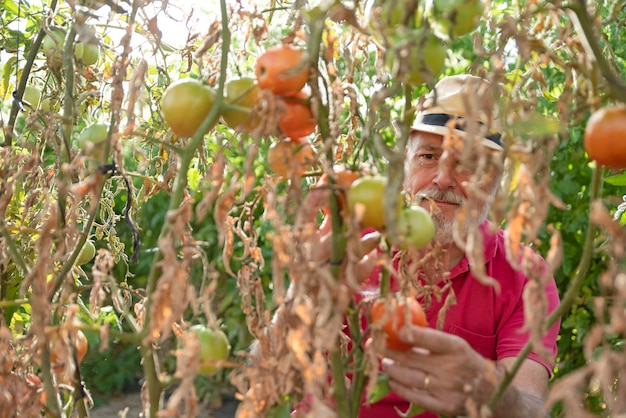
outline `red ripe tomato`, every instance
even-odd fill
[[[413,298],[409,297],[403,298],[394,297],[387,299],[383,298],[375,300],[372,305],[370,311],[370,315],[371,323],[379,323],[383,322],[383,329],[386,335],[386,347],[390,349],[404,351],[408,350],[413,346],[401,340],[398,336],[398,331],[407,324],[419,326],[427,326],[426,316],[420,303]]]
[[[590,158],[595,161],[600,165],[614,169],[622,169],[626,168],[626,129],[626,106],[619,105],[615,107],[603,108],[593,113],[588,122],[584,134],[584,147]]]
[[[214,104],[215,92],[210,88],[197,79],[188,78],[175,81],[165,91],[161,100],[161,109],[165,120],[176,135],[183,137],[190,137],[194,135],[211,110]]]
[[[257,59],[255,70],[256,77],[260,88],[272,91],[275,95],[286,96],[290,96],[299,92],[304,86],[308,80],[309,74],[309,66],[306,55],[304,50],[295,48],[288,45],[281,45],[270,48]]]
[[[268,165],[270,170],[282,177],[284,179],[290,178],[294,172],[298,177],[305,173],[307,169],[313,165],[314,159],[314,154],[313,149],[306,139],[300,139],[296,140],[281,140],[272,144],[268,151]]]
[[[294,139],[306,137],[315,131],[317,126],[317,122],[313,114],[307,99],[307,95],[302,92],[293,98],[284,98],[282,101],[285,106],[284,112],[280,114],[278,124],[281,131],[286,137]]]

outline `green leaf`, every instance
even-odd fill
[[[376,403],[391,392],[389,384],[389,377],[383,374],[379,374],[376,385],[374,387],[368,397],[368,403]]]
[[[626,186],[626,172],[622,173],[604,178],[604,181],[609,184],[616,186]]]

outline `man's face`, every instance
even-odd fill
[[[472,176],[472,172],[462,169],[456,156],[449,153],[444,154],[443,139],[442,135],[420,132],[413,132],[407,148],[407,157],[405,163],[405,189],[417,198],[423,197],[420,204],[432,213],[433,219],[438,227],[437,238],[440,243],[445,244],[453,242],[452,235],[455,217],[464,204],[476,214],[476,220],[480,223],[486,218],[490,208],[490,201],[482,199],[470,197],[467,187]],[[493,196],[496,192],[499,176],[495,176],[482,189],[487,196]]]

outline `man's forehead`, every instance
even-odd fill
[[[443,143],[443,136],[428,133],[418,132],[414,132],[410,138],[412,144],[415,148],[431,150],[441,150]]]

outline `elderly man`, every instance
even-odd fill
[[[428,96],[411,130],[405,164],[407,191],[422,199],[421,204],[432,212],[437,227],[436,240],[440,250],[436,272],[424,265],[418,282],[441,286],[445,293],[439,298],[429,298],[425,305],[430,327],[405,327],[399,335],[414,348],[405,352],[386,351],[381,370],[389,376],[392,394],[375,404],[363,407],[359,417],[397,417],[396,408],[404,412],[412,402],[428,411],[419,417],[470,415],[470,408],[479,407],[490,399],[500,379],[511,366],[529,338],[525,330],[523,292],[530,279],[510,265],[506,256],[504,233],[493,226],[486,218],[499,184],[500,170],[496,169],[482,179],[477,190],[469,180],[481,178],[459,160],[464,147],[473,147],[477,155],[502,152],[501,135],[492,129],[498,126],[493,86],[482,78],[465,75],[443,78]],[[558,327],[556,323],[543,338],[543,349],[533,351],[522,364],[513,381],[493,411],[493,417],[537,417],[543,405],[555,356]],[[463,242],[472,229],[482,235],[484,263],[480,270],[495,280],[496,286],[483,284],[469,261]],[[559,302],[556,285],[550,276],[544,289],[549,311],[553,311]],[[439,314],[450,291],[454,294],[455,303],[446,309],[442,327],[436,328]],[[535,260],[538,274],[549,274],[542,259],[537,256]],[[372,288],[378,275],[374,274],[364,286]],[[455,220],[462,209],[462,221]],[[392,283],[392,290],[398,290],[398,283]],[[547,358],[538,352],[550,353]]]

